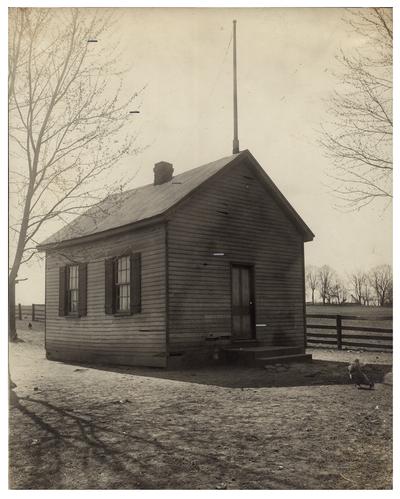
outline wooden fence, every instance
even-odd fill
[[[383,322],[392,324],[392,316],[358,316],[326,314],[307,314],[307,345],[314,347],[327,347],[336,348],[340,350],[347,347],[355,349],[357,348],[368,348],[376,350],[392,350],[393,346],[393,328],[379,327]],[[16,307],[16,319],[30,321],[45,322],[45,304],[33,304],[28,306],[19,304]],[[367,327],[358,325],[358,321],[368,321],[371,325]],[[312,323],[309,323],[308,319],[318,319]]]
[[[18,304],[16,307],[16,319],[28,321],[45,322],[45,304],[40,304],[24,305]]]
[[[306,319],[319,319],[311,323],[307,320],[307,345],[314,347],[332,347],[341,350],[344,348],[369,348],[375,350],[393,350],[393,331],[392,327],[379,327],[382,322],[392,324],[392,316],[359,316],[343,315],[321,314],[307,314]],[[359,321],[368,321],[371,325],[367,327],[358,325]]]

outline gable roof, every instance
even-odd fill
[[[314,235],[262,168],[248,150],[245,150],[174,176],[171,181],[158,185],[150,184],[108,197],[79,216],[70,223],[42,242],[38,247],[40,249],[75,242],[98,235],[103,235],[115,229],[128,228],[139,225],[140,222],[161,221],[166,213],[182,201],[190,194],[219,172],[229,165],[236,164],[239,159],[247,158],[255,168],[260,178],[281,206],[288,214],[303,235],[305,241],[313,239]]]

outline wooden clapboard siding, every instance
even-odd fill
[[[216,178],[203,189],[195,193],[175,211],[169,222],[168,240],[169,326],[169,352],[189,352],[206,347],[206,336],[225,336],[231,334],[231,287],[230,262],[254,264],[255,282],[256,338],[268,344],[304,346],[304,319],[303,296],[304,283],[303,266],[303,238],[291,221],[256,177],[250,165],[243,162]],[[223,252],[226,256],[213,256],[212,252]]]
[[[159,225],[112,237],[90,244],[72,246],[58,251],[48,251],[46,257],[46,347],[49,358],[65,360],[74,360],[154,366],[166,366],[166,348],[165,267],[165,225]],[[105,314],[105,259],[125,252],[140,253],[142,266],[141,312],[133,315],[117,316]],[[68,258],[87,263],[87,315],[79,318],[58,317],[59,267],[70,262]]]

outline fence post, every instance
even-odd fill
[[[35,304],[32,304],[32,322],[35,321]]]
[[[18,316],[19,320],[22,320],[22,310],[21,303],[19,303],[18,306]]]
[[[338,350],[342,350],[342,318],[340,315],[336,315],[336,323],[337,341],[337,346]]]

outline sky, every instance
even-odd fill
[[[121,67],[130,66],[130,70],[123,77],[124,91],[127,96],[146,85],[138,103],[141,113],[132,115],[132,130],[145,150],[138,155],[126,158],[115,167],[123,172],[136,172],[133,187],[152,183],[154,163],[164,160],[173,163],[176,174],[230,154],[232,149],[232,47],[231,41],[232,19],[237,20],[239,138],[241,150],[248,148],[315,234],[315,240],[305,244],[306,264],[320,265],[328,264],[343,276],[355,269],[365,269],[392,261],[392,211],[383,204],[374,204],[359,211],[347,212],[337,209],[337,200],[330,192],[328,173],[332,166],[317,143],[320,127],[329,119],[326,102],[337,83],[332,73],[339,70],[336,56],[340,50],[349,53],[362,45],[362,40],[343,22],[344,10],[337,8],[186,9],[130,8],[123,11],[119,21],[108,35],[109,39],[99,39],[98,45],[119,40],[121,53]],[[36,261],[20,269],[19,278],[28,278],[17,285],[17,303],[44,303],[44,262]],[[49,236],[57,227],[51,226],[41,237]]]

